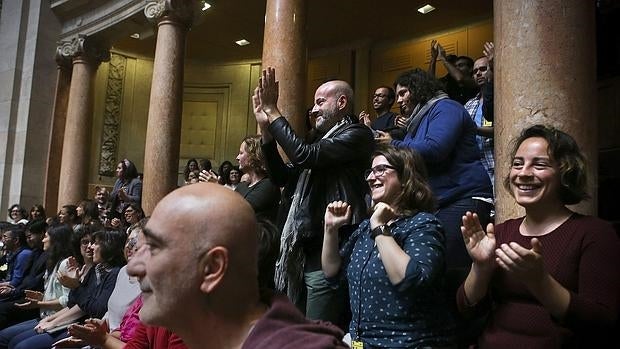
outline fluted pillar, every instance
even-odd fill
[[[107,49],[101,47],[95,41],[84,36],[79,36],[71,41],[63,43],[59,50],[62,56],[72,58],[73,65],[66,116],[59,181],[58,205],[73,204],[87,197],[87,183],[89,164],[89,154],[91,143],[91,135],[94,83],[94,75],[101,61],[109,59],[109,53]]]
[[[594,1],[570,0],[514,0],[510,1],[494,0],[494,29],[496,52],[495,83],[495,146],[497,187],[497,222],[524,214],[500,183],[509,172],[510,141],[528,126],[541,123],[554,126],[572,135],[577,141],[589,161],[589,191],[593,198],[577,206],[578,211],[591,214],[596,212],[597,147],[595,25],[595,5]]]
[[[198,2],[189,0],[160,0],[148,2],[144,11],[147,18],[157,24],[158,28],[148,116],[144,164],[144,177],[142,203],[145,213],[149,215],[159,200],[177,187],[177,176],[180,146],[180,138],[182,111],[184,61],[187,32],[191,24]]]
[[[281,111],[298,134],[300,130],[304,130],[307,106],[305,104],[305,96],[307,61],[306,16],[306,0],[267,0],[266,5],[265,25],[263,45],[262,64],[263,68],[270,66],[275,68],[280,87],[279,102],[279,107]]]
[[[44,191],[44,200],[43,205],[50,213],[57,212],[59,188],[60,171],[64,136],[71,79],[72,68],[71,61],[68,57],[61,56],[60,51],[60,47],[58,47],[56,56],[57,68],[56,92],[54,101],[53,112],[50,128],[49,152],[47,161]]]

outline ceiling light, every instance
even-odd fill
[[[138,33],[133,33],[135,34],[131,34],[130,37],[135,39],[139,39],[140,38],[140,34]]]
[[[418,9],[417,11],[423,14],[426,14],[436,9],[435,8],[429,4],[427,4],[419,8]]]
[[[205,11],[211,7],[212,5],[207,2],[204,2],[204,4],[201,10],[204,11]]]
[[[240,46],[243,46],[248,45],[251,43],[245,39],[242,39],[235,42],[235,43]]]

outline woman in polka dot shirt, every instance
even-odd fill
[[[453,343],[453,322],[441,291],[445,265],[445,244],[443,230],[437,218],[430,213],[434,206],[433,196],[427,181],[427,174],[422,158],[412,150],[381,146],[373,154],[372,168],[366,172],[366,180],[369,184],[374,205],[371,219],[363,221],[339,251],[338,230],[350,222],[351,210],[346,202],[336,201],[328,205],[325,215],[325,232],[322,256],[322,268],[327,279],[333,280],[344,274],[348,282],[352,320],[349,327],[353,348],[373,348],[450,347]]]

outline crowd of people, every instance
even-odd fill
[[[528,127],[514,140],[506,178],[495,179],[493,151],[493,43],[486,43],[481,58],[449,56],[438,42],[432,41],[429,70],[413,69],[397,76],[393,86],[378,86],[371,100],[375,113],[353,113],[353,89],[346,81],[332,80],[318,87],[307,115],[308,132],[295,132],[278,107],[279,85],[274,68],[264,69],[251,99],[260,134],[241,139],[236,163],[224,161],[216,172],[210,161],[188,160],[184,173],[185,184],[162,199],[147,219],[140,207],[142,184],[134,164],[126,158],[118,163],[113,190],[98,186],[94,198],[62,206],[57,215],[49,218],[40,204],[28,211],[16,204],[8,208],[8,221],[0,223],[6,271],[0,284],[0,348],[98,347],[103,348],[575,348],[618,344],[620,274],[612,270],[620,260],[620,244],[616,231],[605,221],[576,213],[567,207],[588,199],[586,161],[573,137],[557,128],[542,124]],[[494,193],[503,187],[525,211],[525,216],[494,224]],[[434,78],[437,61],[446,67],[446,77]]]

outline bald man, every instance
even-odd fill
[[[137,252],[128,265],[128,274],[138,277],[143,298],[143,306],[140,311],[140,320],[146,324],[166,327],[181,337],[189,348],[262,348],[267,347],[290,348],[337,348],[341,346],[342,332],[334,326],[310,322],[283,296],[269,294],[259,295],[257,263],[257,226],[253,209],[241,196],[217,184],[200,183],[178,189],[163,198],[155,208],[149,221],[144,230],[145,243]]]
[[[265,69],[253,97],[254,110],[257,122],[261,130],[263,148],[270,177],[274,183],[284,188],[278,220],[282,232],[280,254],[276,267],[276,288],[287,291],[289,297],[309,318],[330,321],[345,326],[349,320],[342,316],[346,302],[346,289],[333,289],[326,281],[321,269],[321,258],[324,211],[331,200],[343,200],[352,204],[353,224],[361,222],[366,217],[366,205],[364,199],[368,189],[362,174],[370,165],[370,157],[374,146],[372,130],[358,122],[358,118],[353,114],[353,90],[347,82],[339,80],[330,81],[319,86],[315,93],[311,116],[316,119],[315,131],[319,134],[312,143],[306,143],[303,135],[297,135],[280,112],[277,105],[279,87],[273,68]],[[278,144],[291,162],[286,166],[277,149]]]

